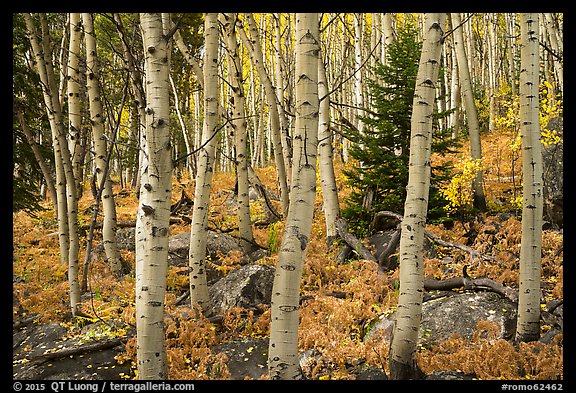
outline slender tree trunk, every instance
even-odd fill
[[[520,13],[521,41],[520,100],[520,114],[522,157],[523,193],[522,222],[522,234],[520,256],[520,272],[518,314],[516,341],[534,341],[540,338],[540,296],[541,254],[543,211],[543,200],[542,157],[540,137],[539,112],[539,31],[538,13]]]
[[[337,186],[334,173],[333,158],[332,132],[330,128],[330,111],[328,89],[325,66],[322,60],[318,60],[318,79],[319,111],[318,148],[320,178],[321,182],[326,229],[326,244],[328,248],[338,236],[336,225],[336,219],[339,215],[339,204]]]
[[[318,85],[319,37],[318,14],[314,13],[296,14],[296,74],[298,78],[296,82],[296,125],[294,137],[294,164],[290,197],[290,205],[273,285],[271,311],[269,358],[269,374],[272,379],[301,379],[298,356],[299,291],[303,264],[310,237],[313,215],[316,184],[316,157],[318,130],[318,112],[319,108]]]
[[[82,192],[82,188],[80,175],[81,171],[80,167],[81,159],[81,128],[82,124],[81,89],[81,80],[82,74],[80,68],[80,48],[82,32],[80,13],[70,13],[70,35],[68,61],[67,84],[69,131],[69,148],[72,159],[72,163],[76,181],[77,195],[80,196]]]
[[[557,87],[561,93],[563,91],[563,62],[560,60],[563,56],[563,42],[560,36],[558,28],[555,23],[553,13],[544,13],[545,21],[545,25],[548,31],[551,46],[556,56],[553,56],[553,61],[555,74],[557,83]]]
[[[507,43],[509,80],[511,88],[511,94],[513,98],[516,94],[516,83],[515,60],[514,47],[515,43],[514,26],[514,14],[506,13],[505,16],[506,25]]]
[[[79,245],[77,215],[77,197],[72,162],[62,118],[62,113],[56,81],[49,51],[49,32],[46,14],[40,14],[40,19],[42,34],[39,35],[31,14],[25,13],[24,15],[34,56],[34,60],[41,80],[43,95],[52,132],[56,167],[58,202],[61,261],[68,264],[68,277],[70,289],[70,302],[72,315],[76,316],[77,308],[80,298],[80,289],[78,277],[78,259]]]
[[[229,75],[232,77],[230,83],[233,94],[231,123],[234,131],[236,154],[237,194],[238,216],[239,235],[243,242],[243,248],[248,251],[253,247],[254,241],[250,216],[248,171],[247,144],[247,123],[245,109],[245,102],[244,89],[242,81],[243,75],[242,63],[239,55],[235,29],[237,18],[237,14],[224,14],[222,19],[224,25],[229,56]]]
[[[189,256],[190,278],[190,298],[192,307],[199,306],[203,311],[207,309],[209,301],[206,273],[206,259],[207,225],[209,210],[209,200],[212,176],[215,163],[215,155],[216,139],[212,135],[217,132],[218,122],[218,97],[219,93],[218,74],[218,26],[217,13],[207,13],[205,17],[205,28],[204,32],[205,40],[204,66],[203,70],[204,80],[204,123],[202,135],[202,143],[203,147],[199,152],[197,174],[195,182],[195,189],[194,204],[191,228]]]
[[[474,100],[471,78],[468,66],[468,61],[464,47],[460,13],[452,13],[451,17],[454,30],[454,42],[457,54],[458,68],[460,76],[461,88],[468,125],[469,133],[471,158],[475,160],[482,160],[482,154],[480,132],[477,110]],[[486,202],[483,187],[483,179],[482,170],[478,170],[473,181],[474,197],[474,206],[482,211],[486,211]]]
[[[431,170],[430,164],[435,88],[438,78],[446,14],[442,13],[425,14],[424,39],[417,77],[413,103],[408,181],[404,215],[401,226],[400,253],[400,291],[395,328],[390,350],[390,367],[391,379],[411,379],[419,377],[415,358],[422,311],[424,268],[424,237],[427,213]]]
[[[119,250],[117,244],[116,233],[117,225],[116,209],[111,181],[108,174],[104,179],[105,166],[110,164],[106,162],[108,151],[105,134],[104,113],[99,83],[99,71],[96,41],[91,13],[82,13],[82,20],[85,32],[86,54],[86,71],[91,123],[95,154],[95,169],[98,185],[103,183],[102,204],[104,216],[102,234],[105,253],[107,261],[114,276],[118,278],[124,274]]]
[[[146,102],[145,95],[142,84],[142,80],[136,67],[137,61],[134,57],[129,46],[120,14],[114,12],[113,17],[116,24],[123,50],[124,58],[127,67],[130,72],[130,85],[134,101],[134,105],[137,109],[137,123],[136,140],[142,141],[145,130],[145,124],[146,112],[145,114]],[[142,171],[139,169],[146,165],[143,155],[144,153],[144,145],[137,143],[138,148],[137,163],[139,168],[134,179],[134,185],[138,196],[140,192],[141,177]]]
[[[271,125],[271,134],[276,165],[283,213],[286,216],[289,204],[288,173],[287,163],[284,157],[281,134],[277,99],[276,94],[269,75],[264,65],[263,55],[257,28],[254,21],[254,26],[250,25],[251,35],[250,40],[240,23],[238,29],[239,35],[244,45],[248,48],[252,62],[256,67],[259,74],[260,80],[264,87],[269,113]],[[248,20],[250,24],[252,20],[249,13]]]
[[[292,163],[293,150],[292,141],[289,130],[290,127],[287,116],[284,109],[284,94],[283,87],[285,83],[283,73],[282,60],[281,30],[280,32],[281,22],[281,14],[275,14],[275,34],[276,62],[275,66],[276,94],[280,126],[280,132],[282,139],[283,152],[288,180],[290,178]],[[249,20],[253,20],[251,13]]]
[[[138,376],[141,380],[167,378],[167,361],[163,321],[168,259],[168,244],[171,192],[171,175],[172,167],[169,122],[169,66],[167,49],[168,43],[163,33],[161,13],[141,13],[140,17],[145,57],[146,89],[146,110],[145,155],[147,159],[143,172],[137,216],[139,235],[137,239],[140,244],[136,249],[137,257],[136,290],[137,352]]]

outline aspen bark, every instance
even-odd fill
[[[80,95],[81,89],[80,51],[81,37],[81,17],[80,13],[69,13],[70,25],[70,32],[68,62],[67,78],[68,115],[69,123],[69,148],[72,160],[73,170],[75,175],[77,192],[80,197],[81,194],[81,182],[80,176],[81,170],[80,166],[81,158],[81,148],[80,143],[82,119],[81,108],[81,99]]]
[[[144,154],[147,158],[146,167],[142,168],[143,173],[137,217],[139,234],[137,241],[142,244],[137,247],[136,298],[137,347],[138,378],[142,380],[167,378],[167,360],[163,322],[168,258],[168,244],[171,192],[171,175],[172,167],[169,122],[169,68],[167,42],[162,29],[162,18],[160,13],[140,13],[140,19],[145,57],[146,90],[146,128],[144,137],[146,141]]]
[[[553,13],[544,13],[545,23],[546,29],[547,29],[552,49],[555,52],[556,56],[553,56],[553,61],[555,74],[557,82],[557,88],[563,93],[563,62],[559,59],[563,57],[563,42],[558,28],[555,23]]]
[[[257,27],[250,14],[248,14],[247,18],[250,24],[251,37],[249,39],[240,22],[238,28],[238,33],[243,43],[248,49],[251,60],[256,67],[262,84],[263,84],[270,118],[271,128],[271,136],[276,164],[277,174],[278,179],[283,213],[287,214],[289,202],[288,176],[289,172],[287,167],[287,163],[284,157],[284,151],[282,143],[278,105],[278,100],[276,96],[275,90],[269,75],[264,65],[264,60]]]
[[[401,226],[400,251],[400,290],[395,328],[390,350],[390,367],[391,379],[410,379],[418,377],[416,358],[418,335],[422,314],[424,267],[424,237],[427,213],[431,169],[430,165],[435,89],[438,78],[446,14],[442,13],[425,14],[425,23],[424,38],[414,94],[411,127],[409,170],[404,216]]]
[[[105,134],[104,118],[105,119],[99,84],[99,70],[96,43],[92,15],[88,13],[82,13],[82,20],[85,32],[86,54],[86,65],[87,87],[89,102],[90,117],[95,153],[95,168],[98,187],[103,183],[102,203],[104,218],[102,231],[103,243],[107,261],[114,276],[118,278],[123,275],[123,271],[120,254],[117,244],[116,234],[117,226],[116,208],[111,181],[108,175],[104,178],[105,173],[106,159],[108,152]]]
[[[320,179],[323,199],[323,207],[325,219],[326,231],[326,244],[328,248],[338,236],[336,225],[336,219],[339,215],[339,203],[337,187],[334,170],[333,161],[332,131],[330,129],[330,111],[328,90],[325,66],[321,58],[318,62],[318,84],[319,106],[318,154],[319,160]]]
[[[238,49],[238,45],[236,37],[235,26],[237,19],[237,14],[223,14],[223,20],[229,57],[229,64],[230,86],[232,90],[232,103],[231,107],[232,111],[231,122],[234,134],[236,153],[237,197],[237,208],[239,236],[242,240],[244,250],[249,250],[253,247],[254,239],[250,218],[249,191],[247,152],[247,122],[245,110],[245,100],[244,89],[242,81],[243,77],[243,69]]]
[[[195,189],[194,204],[191,228],[189,256],[190,278],[190,298],[192,307],[199,306],[203,311],[209,306],[209,300],[206,273],[206,259],[207,225],[209,210],[209,200],[212,176],[215,163],[215,154],[216,140],[212,135],[217,132],[218,120],[218,97],[219,93],[218,74],[218,26],[217,13],[207,13],[205,17],[205,35],[204,64],[203,70],[204,80],[204,122],[202,135],[203,147],[198,153],[198,161],[197,174],[195,182]]]
[[[319,37],[318,14],[314,13],[296,14],[296,119],[294,139],[294,151],[292,185],[290,196],[290,204],[273,285],[271,312],[270,341],[268,366],[270,379],[301,379],[298,357],[299,292],[303,264],[311,233],[316,185],[316,156],[318,132],[318,112],[319,108],[318,85]]]
[[[464,45],[460,13],[451,13],[452,24],[454,28],[454,43],[456,50],[461,86],[461,92],[468,124],[470,143],[471,159],[478,160],[482,158],[482,154],[479,124],[477,110],[474,100],[472,86],[471,75],[469,71],[468,60],[465,50]],[[486,202],[483,187],[483,177],[482,170],[478,170],[473,181],[474,197],[474,206],[482,211],[486,211]]]
[[[24,16],[34,57],[34,61],[41,81],[43,96],[52,133],[53,145],[56,164],[56,176],[58,199],[58,218],[61,256],[61,261],[68,264],[68,278],[70,290],[70,303],[72,316],[76,316],[77,308],[80,298],[80,287],[78,278],[79,264],[78,260],[79,244],[77,214],[77,207],[78,203],[72,162],[62,116],[61,104],[51,59],[48,24],[46,14],[40,13],[41,35],[38,32],[31,14],[25,12]]]
[[[543,169],[539,119],[539,29],[537,13],[520,13],[521,41],[520,100],[520,117],[522,156],[523,194],[522,219],[522,232],[520,256],[520,265],[518,315],[516,341],[534,341],[540,339],[540,296],[541,254],[543,211],[543,182],[542,173]]]

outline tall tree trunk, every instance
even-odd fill
[[[40,76],[44,100],[52,133],[55,158],[58,199],[59,226],[61,261],[68,264],[68,276],[70,291],[70,303],[72,316],[76,316],[78,304],[80,300],[80,289],[78,277],[78,260],[79,244],[77,214],[77,207],[78,203],[72,162],[62,118],[62,113],[58,90],[51,61],[48,24],[46,14],[39,14],[42,34],[39,35],[31,14],[25,12],[24,16],[37,69]]]
[[[296,125],[294,137],[294,163],[290,197],[290,203],[272,291],[269,357],[269,374],[272,379],[301,379],[298,356],[299,291],[303,264],[310,237],[313,215],[316,184],[316,157],[318,130],[318,112],[319,108],[318,85],[319,37],[318,13],[302,13],[296,15]]]
[[[252,26],[253,17],[248,13],[247,18],[250,24],[251,35],[249,39],[240,22],[238,28],[239,35],[244,45],[249,51],[251,59],[259,73],[260,81],[263,85],[267,101],[271,125],[271,134],[276,165],[283,213],[287,214],[289,202],[288,175],[289,173],[283,150],[278,107],[278,102],[275,90],[268,73],[264,65],[264,60],[257,27],[254,22]]]
[[[119,250],[117,244],[116,234],[117,226],[116,208],[113,193],[112,184],[108,174],[104,179],[104,174],[109,172],[105,171],[105,166],[110,164],[106,161],[108,150],[105,134],[104,118],[104,112],[99,83],[99,71],[96,42],[92,14],[83,12],[82,17],[85,32],[87,89],[89,100],[90,116],[95,154],[95,169],[98,187],[103,183],[102,203],[104,218],[102,231],[103,243],[107,261],[114,276],[118,278],[124,274]]]
[[[169,122],[169,66],[167,48],[167,41],[163,33],[161,13],[141,13],[140,17],[145,57],[146,89],[146,110],[145,155],[147,159],[143,172],[137,216],[139,234],[137,240],[140,244],[136,249],[137,257],[136,290],[137,352],[138,376],[141,380],[167,378],[167,361],[163,321],[168,259],[168,242],[171,196],[171,175],[172,167]]]
[[[451,17],[454,30],[454,42],[457,54],[458,68],[460,76],[461,88],[468,125],[470,142],[470,151],[472,160],[478,160],[482,159],[482,154],[480,132],[477,110],[474,100],[471,76],[468,65],[468,60],[465,52],[461,22],[461,18],[459,13],[452,13]],[[486,211],[486,202],[483,187],[483,178],[482,171],[480,168],[477,172],[473,181],[474,199],[473,205],[481,211]]]
[[[67,79],[68,113],[69,123],[69,148],[72,159],[73,169],[76,181],[77,194],[80,198],[82,188],[80,175],[81,171],[80,166],[82,156],[81,141],[82,112],[81,99],[81,85],[82,75],[80,67],[80,49],[82,30],[80,13],[70,13],[70,32]]]
[[[142,80],[136,67],[137,62],[129,46],[120,14],[114,12],[113,17],[116,24],[123,50],[124,57],[123,59],[130,73],[130,85],[133,97],[133,101],[134,105],[137,109],[137,129],[133,131],[137,140],[141,141],[145,131],[145,119],[146,115],[145,111],[146,105],[145,93],[142,84]],[[140,168],[146,163],[143,160],[144,146],[138,143],[137,163],[138,169],[133,181],[138,196],[140,192],[141,176],[141,172]]]
[[[554,52],[553,61],[555,74],[557,83],[557,87],[562,94],[563,91],[563,61],[561,60],[563,57],[563,41],[559,33],[559,29],[555,22],[553,13],[544,13],[545,23],[546,28],[550,39],[551,48]]]
[[[438,78],[446,14],[442,13],[425,14],[425,25],[424,38],[414,94],[411,133],[408,183],[404,214],[401,226],[400,251],[400,291],[395,328],[390,350],[390,367],[391,379],[412,379],[418,377],[418,367],[416,363],[416,354],[419,328],[421,323],[424,272],[424,236],[427,214],[431,169],[430,164],[435,88]]]
[[[538,13],[520,13],[521,41],[520,98],[520,116],[522,155],[523,195],[522,220],[522,232],[520,256],[520,272],[518,314],[516,341],[534,341],[540,338],[540,296],[541,254],[543,211],[543,182],[542,175],[543,167],[540,137],[539,112],[539,31]]]
[[[323,206],[326,228],[326,244],[328,248],[338,236],[336,225],[336,219],[339,215],[339,203],[333,163],[333,157],[332,132],[330,128],[330,110],[328,89],[325,66],[323,60],[318,60],[318,82],[319,110],[318,150],[320,177],[323,200]]]
[[[236,153],[237,195],[237,211],[238,217],[239,235],[242,240],[243,248],[247,251],[252,249],[254,242],[250,216],[248,169],[247,146],[247,120],[245,110],[245,99],[243,83],[243,72],[241,60],[239,55],[235,29],[237,18],[237,14],[224,14],[222,19],[224,25],[229,56],[229,74],[231,78],[230,85],[233,93],[232,100],[232,111],[231,122],[234,133]]]
[[[204,311],[209,305],[209,300],[206,273],[206,259],[207,225],[209,210],[209,200],[212,176],[215,163],[215,154],[216,140],[213,136],[218,130],[218,98],[219,94],[218,75],[218,26],[217,13],[207,13],[204,20],[205,26],[204,34],[205,40],[204,66],[203,70],[204,80],[204,122],[202,136],[202,142],[203,148],[199,150],[197,173],[195,184],[194,204],[191,228],[189,256],[190,278],[190,298],[192,307],[198,306]]]

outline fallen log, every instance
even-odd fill
[[[26,359],[28,364],[38,364],[57,359],[74,356],[96,351],[112,348],[125,343],[129,338],[125,336],[123,337],[118,337],[104,340],[100,340],[86,343],[84,343],[60,350],[41,354]]]
[[[424,279],[424,290],[451,290],[459,288],[462,288],[466,290],[489,290],[507,298],[514,303],[518,303],[518,298],[519,296],[517,291],[500,283],[488,278],[473,278],[468,275],[467,270],[467,266],[463,266],[463,275],[460,277],[455,277],[443,280],[439,280],[431,278]]]
[[[468,253],[472,260],[498,261],[495,257],[488,255],[483,254],[472,248],[468,246],[461,244],[447,241],[442,239],[430,231],[425,229],[425,235],[428,239],[437,244],[441,246],[459,249]],[[403,216],[397,213],[389,211],[381,211],[376,213],[374,217],[372,222],[371,227],[375,227],[380,220],[384,217],[388,217],[393,218],[401,222],[403,220]]]
[[[378,262],[366,246],[363,245],[361,241],[348,231],[348,225],[345,219],[341,217],[338,217],[335,222],[335,225],[339,236],[355,251],[359,254],[362,259],[368,260],[374,262]]]

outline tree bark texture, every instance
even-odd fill
[[[318,85],[319,37],[318,13],[298,13],[296,17],[296,120],[293,145],[294,149],[293,168],[290,197],[290,204],[276,270],[272,293],[270,339],[268,367],[270,379],[301,379],[298,356],[299,293],[302,270],[311,231],[316,185],[316,157],[318,130],[318,112],[319,108]]]
[[[326,72],[323,60],[318,61],[318,92],[320,100],[319,107],[318,153],[319,161],[320,179],[322,192],[326,231],[326,244],[328,248],[338,236],[335,223],[336,219],[339,215],[339,204],[338,193],[333,163],[333,155],[332,132],[330,128],[330,108]]]
[[[163,34],[161,13],[140,13],[140,19],[145,57],[146,85],[146,127],[144,137],[146,141],[144,154],[147,158],[142,177],[137,219],[140,223],[137,227],[139,244],[136,249],[137,256],[136,289],[137,356],[138,377],[142,380],[167,378],[167,361],[163,323],[168,259],[168,244],[171,192],[171,173],[172,169],[169,121],[169,64],[166,38]]]
[[[400,251],[400,292],[398,301],[397,320],[391,345],[390,362],[391,379],[411,379],[417,377],[416,355],[419,328],[421,320],[423,292],[424,266],[424,238],[427,213],[431,166],[430,166],[435,90],[438,76],[446,15],[442,13],[425,14],[425,23],[424,38],[414,94],[411,124],[411,133],[409,167],[409,175],[404,215],[401,226]]]
[[[242,63],[239,55],[235,27],[237,19],[237,14],[224,14],[223,19],[229,58],[229,74],[231,77],[230,83],[232,91],[231,109],[232,113],[231,118],[231,122],[234,135],[236,155],[235,154],[237,181],[237,202],[238,228],[243,247],[247,250],[251,248],[254,242],[250,216],[249,193],[248,165],[247,150],[247,119],[245,111],[245,99],[243,83],[243,74]]]
[[[117,226],[116,208],[110,176],[104,174],[109,173],[104,167],[109,164],[106,159],[108,154],[108,149],[106,141],[104,122],[105,118],[99,83],[99,71],[96,42],[92,14],[83,12],[82,19],[85,33],[86,53],[86,65],[87,87],[89,102],[90,116],[95,154],[95,169],[98,186],[104,184],[102,195],[102,204],[104,216],[102,232],[103,242],[106,258],[112,272],[119,279],[123,274],[120,253],[117,246],[116,234]]]
[[[191,229],[189,256],[191,306],[200,306],[203,311],[208,307],[209,300],[206,273],[206,259],[207,225],[209,210],[209,200],[213,170],[214,170],[216,140],[212,135],[217,132],[218,120],[218,96],[219,92],[218,77],[218,26],[217,13],[208,13],[205,17],[205,54],[203,71],[204,77],[204,122],[202,136],[203,148],[199,150],[197,173],[195,184],[194,204]]]
[[[71,313],[75,317],[80,297],[80,287],[78,277],[78,256],[79,246],[77,212],[77,193],[72,162],[63,122],[61,106],[51,58],[49,38],[49,29],[46,14],[39,14],[41,26],[41,35],[38,32],[31,14],[25,12],[24,16],[37,69],[41,80],[43,96],[52,133],[53,144],[55,159],[59,217],[58,218],[61,256],[61,261],[68,264],[68,277],[70,289],[70,297]]]
[[[523,195],[522,216],[522,230],[520,260],[518,318],[516,336],[516,341],[534,341],[540,338],[540,294],[541,254],[543,211],[543,175],[542,152],[540,139],[539,106],[539,26],[537,13],[520,13],[521,42],[520,97],[520,123],[522,154]]]
[[[271,136],[277,170],[277,173],[283,212],[286,217],[289,203],[288,174],[288,170],[284,156],[282,143],[278,105],[278,99],[270,77],[264,65],[264,59],[259,37],[258,30],[254,23],[250,28],[250,39],[240,24],[238,30],[240,37],[250,53],[250,57],[258,72],[260,80],[263,85],[270,118],[271,131]],[[247,20],[251,21],[249,14]]]

